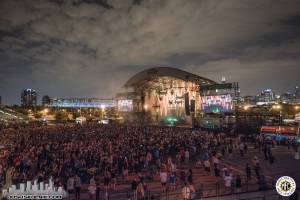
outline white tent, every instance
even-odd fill
[[[81,125],[86,122],[86,118],[82,116],[78,117],[76,119],[76,124],[81,124]]]

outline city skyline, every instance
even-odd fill
[[[270,88],[261,90],[257,94],[249,95],[241,95],[239,96],[243,99],[242,102],[249,98],[256,98],[256,101],[262,103],[268,101],[260,101],[259,99],[261,95],[266,92],[271,92],[273,96],[272,95],[272,100],[267,100],[274,103],[277,99],[277,101],[287,102],[291,103],[292,99],[297,102],[299,97],[299,86],[295,86],[292,90],[284,91],[283,93],[277,94],[279,93],[274,92],[274,90]],[[117,99],[118,94],[116,94],[116,96],[109,98],[101,98],[93,96],[85,97],[73,97],[69,96],[65,97],[51,96],[51,97],[46,94],[45,94],[38,96],[38,94],[35,90],[31,88],[27,88],[27,89],[22,90],[20,102],[12,105],[16,105],[25,106],[21,104],[23,104],[24,92],[28,90],[33,90],[35,94],[35,98],[34,103],[35,101],[35,106],[39,106],[41,105],[43,106],[54,100],[54,101],[66,99],[68,100],[77,99],[91,99],[106,100],[110,100]],[[1,100],[2,96],[0,96],[0,103],[1,105]],[[289,96],[290,97],[286,97],[288,94]],[[290,99],[285,99],[285,98],[289,98]],[[222,83],[226,84],[225,82]],[[293,95],[293,97],[291,96],[290,95]],[[47,100],[44,99],[47,98]]]
[[[241,90],[243,95],[255,95],[264,89],[271,88],[278,94],[293,90],[295,86],[300,85],[299,75],[300,71],[300,25],[300,5],[296,0],[282,1],[253,1],[249,2],[237,1],[192,1],[168,0],[164,1],[118,0],[85,0],[67,1],[53,0],[36,2],[31,0],[20,1],[12,0],[0,1],[0,95],[4,104],[20,104],[20,92],[25,88],[33,88],[38,92],[39,103],[43,95],[54,97],[98,97],[102,98],[113,97],[116,93],[121,91],[123,84],[134,74],[148,68],[163,66],[175,67],[219,82],[224,75],[231,82],[239,82]]]

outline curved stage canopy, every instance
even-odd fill
[[[155,77],[159,77],[166,76],[172,77],[183,80],[184,81],[197,82],[201,85],[214,84],[217,82],[211,80],[191,73],[181,70],[177,68],[167,67],[154,67],[156,68],[147,69],[138,73],[132,77],[125,83],[124,87],[132,87],[140,84],[145,81],[151,80]]]

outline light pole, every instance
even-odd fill
[[[46,116],[47,118],[47,115],[49,112],[48,108],[46,108],[42,110],[42,115],[43,121],[47,121]]]
[[[282,114],[281,105],[274,105],[272,108],[279,111],[279,125],[282,125]]]
[[[101,106],[101,111],[102,119],[106,118],[105,117],[105,113],[106,115],[105,111],[106,107],[103,103]]]
[[[46,107],[43,111],[44,114],[46,115],[49,111]]]
[[[298,105],[296,106],[295,107],[295,112],[296,110],[295,119],[296,117],[298,113],[297,113],[300,108]],[[298,127],[297,132],[298,137],[300,133],[300,122],[298,122],[298,125],[297,129]]]

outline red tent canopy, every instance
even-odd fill
[[[282,126],[262,126],[261,129],[261,133],[265,134],[268,133],[276,133],[284,135],[288,135],[295,136],[298,134],[298,127]]]

